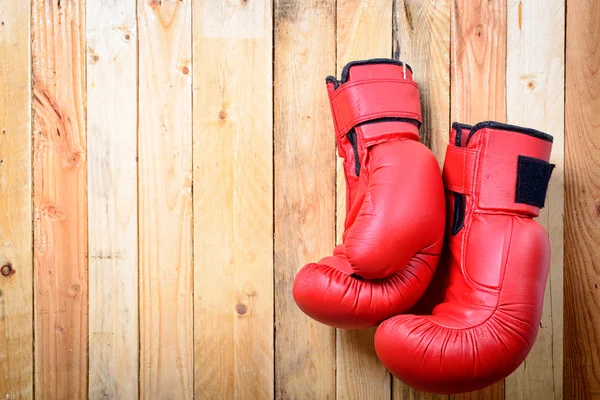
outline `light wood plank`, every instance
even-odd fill
[[[534,346],[527,358],[521,365],[505,382],[506,399],[517,399],[521,400],[562,398],[562,335],[563,235],[562,222],[563,218],[564,128],[564,0],[509,0],[507,24],[507,119],[509,123],[539,129],[554,136],[551,162],[556,164],[549,187],[545,207],[541,211],[538,221],[546,227],[551,241],[551,270],[545,294],[543,314],[539,332]]]
[[[486,120],[506,121],[506,13],[506,0],[479,0],[475,1],[453,0],[453,7],[451,15],[451,111],[452,121],[473,124]],[[504,399],[504,380],[492,386],[479,391],[450,396],[451,399]]]
[[[192,248],[192,187],[191,18],[191,0],[139,0],[137,8],[139,39],[139,127],[138,144],[139,162],[138,166],[139,192],[140,338],[140,397],[150,399],[191,399],[193,395],[193,271]]]
[[[502,122],[506,120],[505,88],[506,36],[506,0],[453,0],[451,38],[451,111],[452,121],[473,124],[486,120],[494,120]]]
[[[566,155],[565,176],[565,277],[564,399],[600,399],[600,223],[600,204],[598,194],[600,183],[600,136],[597,131],[600,124],[600,85],[598,39],[600,35],[600,2],[591,0],[571,0],[567,3],[566,40],[566,100],[565,151]]]
[[[335,0],[301,2],[294,0],[277,0],[275,4],[274,112],[275,178],[275,261],[276,397],[283,400],[296,398],[317,399],[335,399],[335,330],[313,320],[300,311],[291,297],[292,283],[299,268],[330,254],[335,244],[335,168],[336,152],[333,126],[324,79],[336,71],[335,47]]]
[[[195,395],[197,399],[268,399],[274,397],[273,300],[273,219],[272,40],[272,22],[270,0],[226,2],[219,0],[202,0],[194,3],[194,59],[196,72],[194,82],[194,179],[197,188],[194,193],[195,295]]]
[[[432,150],[441,166],[443,166],[450,127],[450,12],[451,0],[395,0],[393,19],[393,54],[395,59],[404,61],[413,68],[415,81],[419,84],[423,122],[420,129],[421,141]],[[397,400],[421,400],[448,399],[448,395],[436,395],[415,390],[393,377],[392,388],[392,399]]]
[[[32,11],[32,40],[34,133],[34,237],[35,303],[35,392],[37,398],[51,399],[68,398],[85,398],[87,394],[87,220],[85,89],[85,9],[83,1],[56,1],[34,0]]]
[[[134,399],[138,397],[138,284],[137,251],[137,60],[136,1],[87,0],[87,63],[88,183],[89,287],[89,397],[93,399],[106,398]]]
[[[29,399],[33,397],[33,336],[32,221],[31,95],[30,34],[30,4],[26,2],[15,3],[9,0],[0,0],[1,31],[0,40],[0,91],[0,186],[0,377],[0,398],[18,398]]]
[[[414,78],[419,85],[421,100],[423,122],[420,129],[421,141],[432,150],[441,166],[444,160],[450,127],[450,14],[451,0],[394,0],[393,27],[393,54],[395,59],[404,61],[412,67],[415,73]]]
[[[337,60],[338,78],[343,67],[350,61],[374,58],[390,58],[392,54],[392,18],[393,0],[352,0],[337,2]],[[378,359],[374,350],[374,329],[355,331],[337,330],[337,399],[374,398],[391,398],[391,382],[390,375]],[[343,232],[346,206],[345,201],[345,180],[341,160],[338,156],[337,171],[337,239],[340,243]]]

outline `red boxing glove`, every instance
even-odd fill
[[[434,308],[430,315],[402,315],[391,318],[380,325],[375,336],[376,351],[383,364],[400,380],[419,390],[448,394],[478,390],[506,377],[518,367],[530,350],[536,337],[541,318],[544,291],[549,270],[550,248],[548,236],[543,227],[534,220],[543,204],[553,165],[548,163],[553,137],[539,131],[493,122],[483,122],[473,127],[455,123],[452,129],[443,172],[449,215],[447,241],[438,272],[445,273],[442,283],[443,301]]]
[[[420,99],[417,85],[413,80],[410,68],[395,60],[377,59],[350,63],[343,69],[341,81],[328,76],[327,85],[335,127],[339,155],[344,158],[344,171],[347,189],[345,230],[343,236],[343,243],[335,248],[332,256],[304,266],[295,278],[293,289],[294,298],[299,308],[315,320],[339,328],[355,329],[373,326],[389,317],[407,311],[421,297],[431,280],[439,260],[443,243],[445,216],[443,185],[439,167],[432,153],[419,142],[418,128],[421,120]]]

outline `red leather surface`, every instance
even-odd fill
[[[416,83],[410,80],[400,78],[396,79],[389,78],[362,80],[346,83],[339,88],[330,96],[331,106],[334,111],[334,121],[338,134],[343,136],[352,128],[362,122],[384,117],[396,117],[413,119],[421,123],[421,111],[418,87]],[[380,95],[384,93],[395,93],[396,95],[390,96]]]
[[[453,192],[465,194],[470,194],[472,190],[473,179],[475,171],[475,164],[477,152],[470,149],[462,148],[453,146],[449,146],[445,158],[443,172],[443,178],[445,189]]]
[[[425,391],[449,394],[477,390],[503,379],[516,369],[525,358],[534,343],[541,317],[544,291],[549,269],[550,249],[548,236],[543,227],[531,218],[540,212],[536,207],[515,203],[515,188],[517,157],[523,155],[549,160],[551,142],[521,133],[499,129],[477,128],[467,144],[465,137],[470,131],[464,129],[459,142],[466,146],[465,151],[454,148],[457,131],[452,130],[444,174],[449,214],[447,240],[436,279],[437,293],[428,292],[421,301],[426,305],[416,308],[421,310],[430,308],[433,296],[443,296],[443,301],[435,306],[430,315],[405,314],[391,318],[380,325],[375,336],[376,352],[383,363],[394,375],[412,387]],[[466,200],[464,226],[455,236],[449,233],[453,218],[454,194],[449,188],[449,183],[454,188],[463,186]]]
[[[372,326],[413,306],[425,291],[435,271],[442,248],[445,214],[443,187],[439,166],[430,151],[418,141],[417,121],[395,120],[371,121],[353,127],[356,134],[356,151],[360,164],[360,175],[356,177],[355,152],[347,136],[336,132],[340,155],[344,158],[344,171],[347,187],[347,206],[343,243],[334,249],[333,255],[306,266],[299,271],[293,286],[293,295],[298,306],[312,318],[332,326],[351,329]],[[393,104],[406,109],[417,109],[416,105],[403,105],[395,100],[389,102],[386,97],[405,99],[404,91],[415,86],[408,84],[400,86],[383,86],[378,83],[382,80],[403,80],[402,66],[390,64],[368,64],[351,66],[347,83],[342,83],[336,90],[332,82],[327,85],[330,97],[334,98],[337,90],[343,90],[344,85],[359,82],[373,90],[366,100],[381,99],[381,104]],[[371,109],[358,96],[350,103],[345,103],[348,115],[359,115],[361,110]],[[412,74],[407,71],[407,80],[412,81]],[[418,95],[410,101],[420,101]],[[333,115],[338,112],[332,104]]]

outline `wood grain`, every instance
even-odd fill
[[[459,394],[450,396],[450,399],[457,400],[504,400],[505,398],[504,381],[501,382],[477,391]]]
[[[506,120],[505,88],[506,72],[505,64],[506,54],[506,0],[453,0],[451,39],[451,110],[452,121],[473,124],[487,120],[494,120],[502,122]]]
[[[137,212],[137,48],[136,7],[135,1],[87,0],[86,24],[87,46],[88,205],[89,267],[89,397],[93,399],[106,398],[134,399],[138,397],[138,323]]]
[[[432,150],[442,167],[450,129],[450,20],[451,0],[395,0],[393,18],[393,55],[395,59],[404,61],[411,66],[414,72],[414,79],[418,83],[421,97],[422,115],[423,122],[420,129],[421,141]]]
[[[443,166],[450,127],[450,25],[451,0],[394,0],[393,17],[393,57],[406,63],[412,67],[415,81],[419,84],[423,122],[419,131],[422,142],[432,150],[441,166]],[[447,395],[430,394],[413,389],[392,376],[392,398],[396,400],[405,400],[448,399]]]
[[[195,398],[220,399],[268,399],[274,397],[273,284],[273,134],[272,19],[270,1],[226,2],[219,0],[202,0],[194,3],[194,56],[196,73],[194,83],[194,180],[197,184],[194,194],[195,293]]]
[[[407,385],[402,383],[400,380],[393,378],[392,387],[392,393],[393,399],[398,400],[447,400],[450,396],[445,395],[429,393],[416,390]]]
[[[34,180],[35,340],[35,393],[37,398],[85,398],[87,394],[87,232],[85,88],[85,11],[83,1],[62,2],[58,1],[34,0],[32,11],[32,40],[34,135],[33,141]]]
[[[507,82],[507,119],[509,123],[534,128],[551,134],[554,138],[551,161],[555,166],[547,193],[546,207],[541,210],[538,221],[545,226],[551,241],[551,269],[545,294],[542,320],[535,344],[527,358],[521,365],[505,382],[506,398],[522,400],[562,398],[562,355],[563,235],[564,137],[564,0],[533,0],[527,1],[509,0],[507,24],[507,60],[506,64]]]
[[[506,0],[479,0],[475,1],[453,0],[451,20],[451,121],[473,124],[487,120],[506,122],[506,34]],[[504,381],[479,391],[450,396],[451,399],[504,399]]]
[[[393,0],[352,0],[337,2],[337,68],[339,77],[344,66],[350,61],[374,58],[390,58],[392,50],[392,18]],[[374,398],[391,398],[391,382],[390,375],[378,359],[374,350],[374,330],[349,331],[345,330],[337,330],[337,399]],[[345,180],[341,160],[338,156],[337,171],[337,241],[340,242],[343,233],[346,207]]]
[[[337,399],[391,399],[391,380],[390,375],[375,354],[374,343],[374,335],[377,327],[361,330],[338,330],[337,353]]]
[[[570,0],[567,5],[566,69],[565,182],[565,286],[564,399],[600,399],[600,273],[600,199],[598,195],[600,186],[600,137],[597,130],[600,125],[600,85],[598,39],[600,32],[600,3],[596,1]]]
[[[291,296],[292,284],[297,271],[304,265],[331,254],[335,243],[335,162],[336,156],[334,132],[324,78],[336,71],[335,47],[335,0],[300,2],[293,0],[277,0],[274,6],[275,20],[274,88],[275,242],[275,289],[276,399],[306,398],[311,399],[335,399],[335,330],[311,319],[299,310]]]
[[[8,0],[0,0],[1,27],[0,44],[0,91],[0,186],[0,290],[0,398],[18,398],[29,399],[33,397],[33,332],[32,223],[31,92],[30,38],[30,4],[26,2],[15,3]]]
[[[373,331],[337,331],[308,319],[293,303],[291,287],[297,269],[326,255],[341,238],[345,213],[345,184],[337,156],[324,80],[351,60],[391,56],[411,64],[421,91],[423,114],[422,139],[443,162],[450,122],[474,123],[491,119],[538,128],[555,136],[551,162],[557,164],[539,220],[548,230],[552,248],[552,262],[539,337],[527,360],[503,383],[452,399],[600,399],[600,227],[599,169],[600,83],[599,72],[600,3],[590,0],[260,0],[45,0],[17,1],[0,0],[0,268],[9,265],[16,273],[0,277],[0,398],[124,398],[189,398],[448,399],[416,391],[389,376],[373,352]],[[565,332],[563,341],[563,270]]]
[[[140,338],[140,397],[150,399],[191,399],[193,395],[193,273],[192,246],[192,182],[191,23],[191,0],[139,0],[137,8],[139,37],[139,128],[138,142],[139,162],[138,166],[139,192]]]

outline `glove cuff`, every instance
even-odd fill
[[[455,200],[455,207],[464,206],[464,196],[461,202],[460,195],[467,195],[472,197],[471,204],[474,210],[482,210],[514,213],[537,218],[540,210],[544,205],[547,188],[554,165],[549,163],[553,137],[537,130],[489,121],[472,126],[457,123],[453,124],[443,170],[444,183],[446,190],[459,195]],[[455,216],[464,214],[464,210],[455,210]],[[460,221],[456,221],[457,226],[461,226]]]
[[[352,62],[345,66],[342,72],[341,82],[331,76],[326,79],[334,123],[336,131],[336,139],[339,143],[346,135],[357,127],[361,128],[359,133],[363,142],[367,147],[397,137],[404,137],[418,140],[418,129],[421,123],[421,109],[418,86],[412,79],[412,70],[399,61],[387,59],[374,59],[370,60]]]

